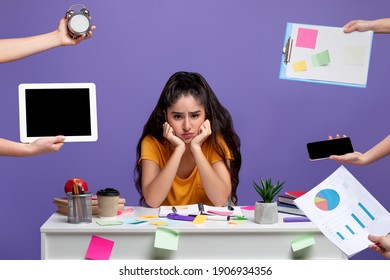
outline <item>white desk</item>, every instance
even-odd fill
[[[345,255],[323,235],[312,222],[292,223],[283,223],[283,218],[287,215],[279,213],[279,223],[271,225],[260,225],[253,222],[253,211],[242,211],[249,219],[245,224],[237,225],[231,225],[226,222],[214,221],[207,221],[201,225],[196,225],[189,222],[181,221],[170,227],[180,233],[178,251],[159,249],[154,247],[155,226],[148,223],[136,225],[127,224],[112,226],[100,226],[95,222],[99,219],[94,216],[92,224],[68,224],[66,216],[55,213],[43,224],[40,230],[41,234],[41,259],[84,259],[92,234],[115,241],[114,247],[110,259],[244,259],[348,259]],[[297,252],[293,253],[290,242],[306,234],[310,234],[314,237],[316,244]],[[124,217],[138,217],[144,215],[158,215],[158,209],[135,207],[133,214]]]

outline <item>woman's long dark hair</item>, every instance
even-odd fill
[[[232,189],[230,197],[232,203],[237,205],[238,200],[236,192],[239,181],[239,171],[241,167],[240,139],[233,127],[233,122],[230,114],[226,108],[220,103],[215,94],[205,79],[199,73],[183,72],[177,72],[169,78],[164,88],[156,105],[144,127],[142,135],[137,145],[136,156],[137,157],[134,172],[134,177],[136,188],[140,195],[139,205],[147,206],[145,199],[142,193],[142,167],[138,162],[141,155],[141,142],[147,135],[151,135],[161,142],[165,141],[163,134],[163,125],[166,121],[164,112],[171,106],[176,103],[180,97],[191,95],[205,107],[205,117],[210,120],[212,133],[206,140],[210,142],[223,159],[227,159],[226,153],[218,140],[221,135],[232,155],[234,160],[230,161],[230,168],[228,167],[230,173]]]

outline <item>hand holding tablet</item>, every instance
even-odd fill
[[[20,140],[24,143],[30,143],[40,138],[61,135],[65,135],[65,142],[74,142],[97,141],[98,137],[97,122],[96,95],[96,86],[92,83],[56,83],[40,84],[19,84],[19,106]]]

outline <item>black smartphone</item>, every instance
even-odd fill
[[[329,158],[332,155],[342,155],[354,152],[353,147],[351,141],[349,137],[344,137],[342,138],[338,138],[329,140],[307,143],[307,148],[309,155],[310,160],[317,160]]]

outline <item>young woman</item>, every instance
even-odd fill
[[[199,73],[177,72],[169,78],[152,113],[144,127],[142,135],[137,146],[137,158],[135,170],[135,179],[136,187],[140,195],[140,205],[152,207],[158,207],[162,205],[183,205],[201,203],[209,205],[220,206],[237,203],[237,197],[236,192],[239,180],[238,174],[241,166],[240,139],[234,130],[231,116],[227,109],[221,105],[213,91],[205,79]]]

